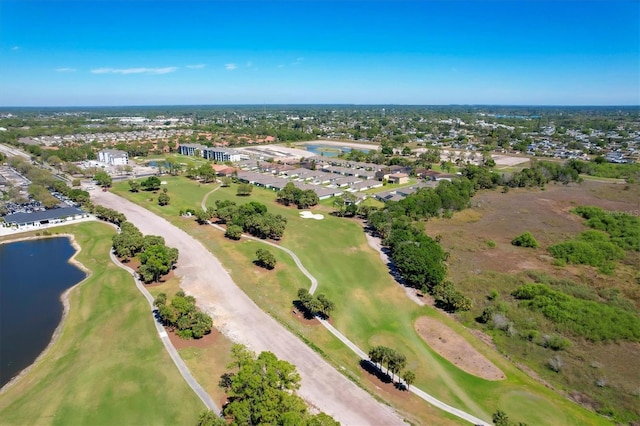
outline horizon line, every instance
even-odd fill
[[[134,104],[112,105],[29,105],[22,106],[12,105],[0,105],[0,109],[41,108],[53,109],[57,108],[61,109],[66,108],[126,108],[181,107],[244,107],[250,106],[255,107],[280,106],[382,106],[407,107],[547,107],[574,108],[578,107],[585,108],[593,107],[606,108],[624,107],[627,108],[640,108],[640,104],[521,104],[477,103],[423,104],[383,103],[231,103],[209,104]]]

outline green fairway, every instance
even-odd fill
[[[506,411],[512,421],[530,422],[534,418],[536,424],[606,424],[605,420],[552,392],[520,371],[498,354],[472,336],[460,325],[441,312],[429,307],[420,307],[406,296],[403,289],[394,282],[378,254],[367,243],[361,225],[355,221],[330,216],[327,206],[319,206],[326,219],[318,221],[300,218],[297,209],[276,204],[274,191],[255,188],[251,196],[242,198],[235,195],[236,187],[218,189],[208,198],[207,206],[214,206],[217,199],[228,199],[241,203],[256,201],[266,204],[270,212],[281,214],[289,220],[281,244],[297,253],[304,265],[319,281],[317,293],[324,293],[337,304],[332,317],[333,324],[362,349],[366,351],[376,344],[394,348],[407,355],[408,367],[418,373],[415,385],[449,404],[488,420],[497,408]],[[297,287],[309,287],[309,281],[301,275],[283,253],[274,253],[278,258],[278,267],[270,273],[257,272],[251,263],[259,243],[246,241],[232,242],[221,237],[222,233],[172,215],[168,219],[186,229],[206,244],[231,272],[234,279],[261,307],[308,341],[349,376],[360,382],[368,380],[358,365],[358,359],[320,327],[302,324],[290,312]],[[423,315],[434,316],[458,331],[508,375],[506,380],[491,382],[467,374],[439,356],[427,346],[413,328],[414,320]],[[195,198],[206,191],[183,178],[167,179],[169,191],[185,199],[176,201],[177,205],[199,204]],[[168,214],[178,208],[164,209],[142,202],[153,210]],[[126,193],[126,197],[144,201],[144,195]],[[393,395],[385,395],[394,405],[401,404]]]
[[[136,288],[129,274],[112,263],[108,257],[114,228],[94,221],[80,224],[51,229],[53,234],[60,233],[74,234],[76,241],[82,248],[76,259],[91,271],[89,277],[70,292],[70,310],[59,337],[46,354],[16,383],[0,395],[0,422],[4,425],[50,424],[65,425],[193,425],[204,405],[187,385],[168,355],[158,336],[146,301]]]

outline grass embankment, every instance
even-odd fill
[[[71,290],[69,297],[70,310],[58,339],[44,356],[17,382],[0,395],[0,416],[2,425],[51,424],[68,425],[73,424],[94,425],[195,424],[198,415],[205,407],[184,381],[167,353],[158,336],[146,301],[136,288],[129,274],[112,263],[108,257],[114,228],[101,223],[90,222],[51,229],[53,234],[73,234],[81,249],[76,259],[91,271],[87,279]]]
[[[232,361],[231,354],[232,343],[228,338],[217,331],[214,327],[210,335],[206,335],[202,340],[196,339],[187,340],[171,336],[178,352],[192,374],[220,408],[226,399],[223,389],[218,386],[220,377],[223,373],[228,372],[227,365]],[[147,289],[154,298],[160,293],[164,293],[171,299],[180,288],[180,279],[174,276],[159,284],[147,286]]]
[[[276,205],[274,192],[256,188],[250,197],[242,198],[235,195],[236,187],[218,189],[208,200],[208,205],[213,206],[216,199],[230,199],[240,203],[256,200],[267,205],[270,212],[281,214],[288,219],[287,228],[281,244],[296,252],[308,270],[318,278],[320,284],[317,293],[324,293],[338,305],[332,316],[333,324],[365,351],[377,344],[396,348],[407,356],[409,369],[415,370],[418,376],[415,385],[450,404],[487,419],[498,408],[505,410],[512,420],[538,424],[597,424],[605,421],[547,389],[518,370],[511,364],[474,338],[457,323],[433,308],[418,306],[409,300],[402,289],[393,282],[385,265],[380,262],[379,255],[367,245],[361,226],[355,222],[327,215],[329,208],[320,205],[326,219],[319,221],[300,219],[297,209]],[[194,220],[176,217],[178,210],[199,207],[201,198],[208,190],[184,179],[166,178],[173,205],[163,208],[148,202],[149,194],[129,194],[124,186],[117,187],[118,191],[163,215],[204,242],[231,272],[234,279],[262,308],[315,346],[331,362],[351,378],[403,411],[408,418],[417,423],[444,422],[444,414],[408,394],[386,389],[359,367],[359,359],[321,327],[305,324],[292,314],[291,302],[296,296],[296,289],[310,285],[284,253],[277,252],[278,265],[274,271],[266,272],[250,264],[260,243],[248,241],[233,242],[223,238],[221,232],[195,224]],[[423,314],[436,317],[455,329],[505,372],[507,379],[499,382],[488,382],[465,373],[430,350],[414,330],[413,322]]]

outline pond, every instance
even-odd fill
[[[319,144],[307,144],[303,146],[306,150],[311,152],[315,155],[327,157],[337,157],[345,153],[352,151],[352,148],[344,146],[325,145]]]
[[[76,251],[67,237],[57,237],[0,244],[0,386],[3,386],[22,370],[32,364],[49,343],[55,330],[62,318],[63,306],[60,297],[66,290],[85,278],[86,274],[68,261]]]

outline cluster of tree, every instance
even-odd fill
[[[256,251],[256,259],[255,263],[260,266],[267,269],[272,270],[275,266],[277,261],[275,255],[270,251],[266,249],[261,248]]]
[[[46,209],[51,209],[56,207],[60,204],[60,200],[51,195],[50,191],[46,188],[40,185],[33,183],[29,185],[28,190],[29,197],[33,200],[40,202]]]
[[[227,225],[227,237],[234,239],[239,239],[242,232],[246,232],[256,237],[264,239],[268,238],[277,240],[281,238],[284,232],[286,224],[286,219],[279,214],[275,215],[267,212],[267,207],[263,204],[256,202],[250,202],[239,206],[234,202],[226,200],[216,200],[215,217],[222,223]],[[202,215],[204,217],[209,214],[209,210]]]
[[[253,185],[249,183],[240,183],[237,188],[237,195],[240,196],[248,196],[252,193],[253,189]]]
[[[126,221],[121,223],[120,228],[120,232],[113,237],[113,246],[115,254],[120,258],[127,261],[138,254],[141,265],[138,271],[144,282],[158,281],[159,277],[168,273],[173,267],[178,259],[178,249],[167,247],[163,237],[151,235],[144,236],[135,225]]]
[[[77,188],[73,188],[69,187],[66,183],[60,180],[56,180],[53,182],[52,189],[67,197],[73,201],[82,205],[86,203],[90,200],[90,196],[88,192]]]
[[[462,169],[462,175],[464,176],[472,182],[475,190],[486,189],[493,189],[504,183],[502,175],[494,171],[489,166],[481,166],[469,164]]]
[[[538,242],[529,231],[528,231],[514,238],[511,242],[511,244],[516,246],[530,248],[538,248]]]
[[[139,255],[141,265],[139,268],[139,272],[143,280],[146,282],[158,281],[161,276],[166,274],[173,268],[177,261],[179,252],[177,248],[167,247],[164,242],[142,247],[143,251]]]
[[[608,178],[628,179],[633,179],[637,181],[640,177],[640,163],[622,164],[608,163],[603,157],[599,156],[589,162],[573,159],[568,161],[567,165],[577,171],[578,173],[593,176]]]
[[[354,217],[358,212],[358,207],[356,203],[357,198],[354,193],[346,192],[340,196],[333,197],[333,204],[337,209],[334,213],[340,217]]]
[[[162,184],[161,179],[156,176],[149,176],[148,178],[140,182],[140,184],[141,188],[147,191],[155,191],[159,190]]]
[[[297,293],[298,299],[294,304],[306,310],[309,316],[320,315],[324,318],[329,318],[331,313],[335,308],[335,304],[323,294],[319,294],[316,296],[311,295],[308,290],[304,288],[300,288]]]
[[[289,181],[282,190],[278,191],[277,196],[277,201],[287,206],[294,204],[300,209],[305,209],[318,204],[319,199],[316,193],[312,189],[305,190],[295,187],[293,183]]]
[[[124,214],[112,209],[108,208],[99,205],[95,205],[90,209],[91,213],[95,215],[98,219],[107,221],[116,225],[120,225],[127,220]]]
[[[550,181],[560,182],[566,184],[573,182],[581,182],[581,178],[576,170],[567,164],[563,164],[545,161],[539,161],[531,160],[531,167],[523,169],[522,171],[514,173],[510,178],[504,177],[504,184],[510,187],[542,187]]]
[[[406,284],[411,287],[428,291],[444,281],[446,273],[446,254],[439,244],[427,235],[416,225],[411,225],[400,222],[393,223],[389,236],[383,240],[384,244],[389,247],[392,260]]]
[[[438,284],[432,288],[431,293],[434,297],[437,307],[450,312],[467,311],[472,308],[472,300],[456,289],[452,282],[448,281],[443,282]]]
[[[300,377],[296,370],[294,365],[279,359],[271,352],[262,352],[257,356],[242,345],[234,344],[232,348],[233,363],[227,367],[233,371],[222,375],[219,384],[227,393],[229,402],[223,407],[223,415],[233,425],[261,425],[334,426],[340,424],[324,413],[310,415],[304,400],[294,393],[300,386]]]
[[[595,342],[620,341],[618,340],[640,341],[640,318],[636,312],[631,312],[621,308],[589,300],[585,300],[568,295],[560,291],[554,290],[544,284],[525,284],[517,288],[512,294],[516,299],[520,300],[520,305],[541,313],[547,318],[555,323],[558,328],[568,330],[574,334]]]
[[[559,259],[564,262],[576,264],[585,264],[600,268],[601,272],[606,273],[612,273],[615,268],[615,262],[625,257],[625,251],[609,239],[609,236],[604,232],[596,230],[590,230],[581,233],[574,239],[551,245],[548,249],[554,258]]]
[[[189,212],[196,217],[196,221],[200,224],[207,224],[210,219],[216,217],[216,208],[209,207],[205,209],[198,209],[194,211]],[[181,211],[181,216],[183,213]]]
[[[154,306],[158,307],[158,314],[163,324],[167,327],[175,331],[177,335],[185,339],[189,339],[193,338],[198,339],[211,332],[213,324],[212,317],[196,309],[196,300],[193,296],[187,295],[180,289],[168,304],[166,293],[159,293],[154,302]]]
[[[388,201],[383,209],[370,211],[367,216],[367,221],[370,227],[379,235],[384,238],[388,235],[394,222],[399,221],[427,219],[431,217],[436,217],[448,211],[461,210],[467,207],[471,198],[475,192],[472,182],[465,178],[460,178],[453,181],[441,181],[436,188],[422,188],[399,201]]]
[[[93,159],[97,158],[91,145],[87,144],[82,144],[80,145],[67,146],[61,145],[56,150],[42,149],[37,145],[28,145],[27,147],[28,151],[34,155],[39,156],[42,161],[46,161],[53,166],[56,165],[51,163],[68,162],[75,162]],[[56,160],[51,161],[51,157],[56,157]]]
[[[455,288],[452,282],[443,282],[446,275],[446,267],[445,262],[448,256],[437,242],[428,236],[418,227],[397,222],[384,242],[390,249],[391,258],[398,271],[407,285],[431,294],[435,297],[438,307],[452,312],[469,310],[472,306],[472,301]]]
[[[587,220],[585,224],[594,229],[603,231],[608,233],[611,241],[624,250],[640,251],[640,217],[625,213],[613,213],[597,207],[587,206],[580,206],[572,211]]]
[[[399,375],[403,371],[407,364],[406,356],[391,348],[379,345],[371,348],[368,354],[371,361],[382,371],[382,366],[386,367],[386,374],[391,373],[391,380],[394,381],[396,375]],[[415,381],[416,376],[414,371],[408,370],[403,372],[402,376],[407,386],[407,390]]]
[[[40,185],[46,188],[51,188],[57,179],[57,178],[48,171],[32,165],[31,163],[19,157],[8,157],[8,164],[34,184]]]
[[[212,168],[210,163],[206,163],[197,167],[195,166],[188,166],[186,172],[186,176],[191,179],[196,179],[201,181],[204,183],[210,183],[216,181],[216,171]]]
[[[100,186],[106,188],[110,187],[112,184],[112,179],[110,175],[105,171],[103,170],[99,170],[101,171],[97,171],[93,177],[94,181]]]

